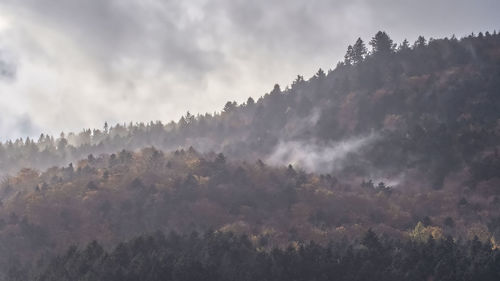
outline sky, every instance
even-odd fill
[[[165,123],[178,119],[188,111],[195,114],[222,110],[226,101],[244,102],[250,96],[257,98],[270,91],[277,82],[283,88],[292,82],[297,75],[311,77],[319,68],[332,69],[343,57],[347,46],[361,36],[367,43],[378,30],[386,31],[397,43],[406,38],[412,43],[419,35],[436,38],[454,35],[460,37],[475,32],[500,30],[500,1],[496,0],[376,0],[289,0],[283,1],[261,0],[31,0],[0,0],[0,140],[37,136],[42,132],[57,135],[62,131],[79,131],[85,128],[101,128],[106,120],[110,124],[161,120]]]

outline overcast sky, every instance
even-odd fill
[[[459,36],[500,28],[500,1],[496,0],[397,0],[351,0],[347,1],[321,0],[212,0],[0,0],[0,140],[25,136],[36,136],[43,132],[57,134],[62,131],[78,131],[84,128],[101,128],[103,123],[158,120],[166,121],[176,120],[187,111],[198,113],[220,111],[227,100],[244,101],[250,96],[258,97],[271,90],[275,82],[286,87],[298,73],[308,78],[320,68],[331,69],[343,58],[346,47],[360,37],[367,41],[379,30],[385,30],[397,43],[407,37],[412,43],[418,35],[437,38],[455,34]]]

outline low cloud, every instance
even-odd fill
[[[16,115],[12,114],[4,114],[9,117],[0,119],[0,141],[5,141],[9,139],[9,136],[13,135],[35,137],[41,129],[38,128],[27,114]]]
[[[271,155],[267,160],[270,163],[276,165],[285,165],[292,164],[310,172],[329,173],[339,170],[345,166],[345,161],[350,154],[357,153],[363,148],[373,143],[378,138],[378,134],[372,133],[370,135],[347,139],[342,141],[325,143],[305,141],[283,141],[278,144]]]
[[[17,67],[15,61],[13,57],[4,51],[3,52],[0,48],[0,82],[10,81],[15,80]]]

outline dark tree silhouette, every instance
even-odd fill
[[[363,62],[364,59],[367,54],[367,50],[366,46],[364,42],[361,38],[358,38],[356,42],[353,46],[353,51],[352,49],[353,54],[352,59],[353,64],[357,64]]]
[[[386,32],[380,31],[375,35],[370,42],[370,44],[372,47],[372,53],[375,55],[387,55],[394,52],[396,48],[396,44],[394,44],[392,39],[388,36]]]

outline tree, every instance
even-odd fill
[[[270,95],[282,94],[280,93],[282,92],[280,87],[279,84],[275,84],[272,91],[271,90]]]
[[[417,40],[415,42],[413,46],[414,49],[418,48],[425,47],[427,43],[426,39],[422,36],[419,36]]]
[[[223,111],[224,113],[228,113],[233,111],[237,106],[237,104],[234,100],[233,102],[228,101],[225,105]]]
[[[247,100],[247,106],[253,106],[255,103],[254,99],[251,97],[250,96]]]
[[[188,124],[184,116],[182,116],[178,122],[179,129],[180,128],[186,128]]]
[[[297,173],[294,169],[292,165],[293,164],[289,164],[288,166],[287,173],[286,171],[287,176],[291,177],[295,177],[297,174]]]
[[[353,46],[351,45],[349,45],[347,49],[347,51],[344,57],[344,64],[347,65],[352,65],[354,62],[354,55]]]
[[[361,38],[358,38],[356,42],[353,47],[353,60],[352,58],[353,64],[356,64],[362,62],[367,54],[367,49],[364,42]]]
[[[297,77],[292,83],[292,89],[294,89],[298,86],[303,84],[305,82],[303,76],[299,75],[297,75]]]
[[[58,142],[57,146],[57,150],[60,151],[64,151],[67,145],[68,145],[68,141],[63,137],[61,137]]]
[[[314,78],[320,80],[324,79],[326,76],[325,72],[320,68],[316,74],[315,74]]]
[[[404,51],[408,51],[410,48],[409,41],[406,39],[404,39],[402,43],[399,45],[398,50],[400,52]]]
[[[365,234],[363,238],[362,239],[361,243],[365,246],[371,250],[377,250],[381,248],[381,244],[375,232],[370,228]]]
[[[218,167],[223,167],[226,163],[226,159],[223,153],[219,153],[216,158],[215,161],[215,165]]]
[[[372,46],[372,53],[375,55],[386,55],[394,52],[396,46],[386,32],[380,31],[376,33],[376,34],[372,39],[369,44]]]

